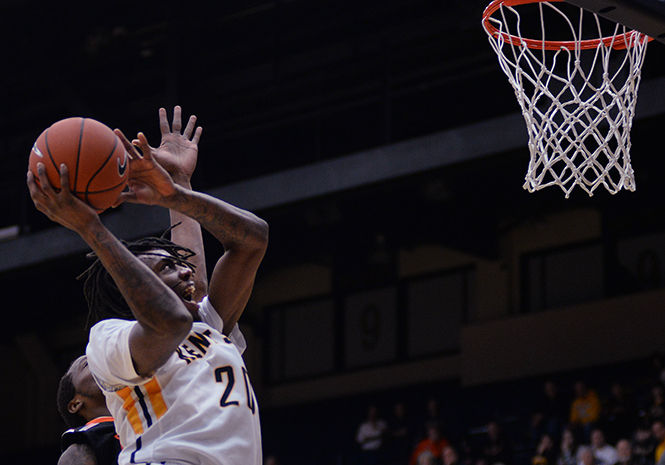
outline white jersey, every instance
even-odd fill
[[[151,378],[140,377],[135,371],[129,349],[129,334],[136,321],[113,319],[103,320],[92,327],[86,352],[90,369],[105,395],[107,405],[116,422],[116,428],[123,448],[118,460],[118,464],[219,465],[262,465],[262,454],[258,405],[241,355],[247,345],[237,325],[228,337],[222,334],[223,322],[206,297],[199,306],[199,314],[203,322],[195,322],[190,333],[164,365],[159,368]]]

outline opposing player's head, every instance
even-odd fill
[[[88,367],[87,358],[83,355],[74,360],[65,374],[60,380],[57,392],[57,408],[66,425],[71,428],[81,426],[100,415],[110,415],[106,406],[104,395],[96,383]]]
[[[129,251],[146,263],[162,280],[178,294],[191,312],[197,306],[191,301],[193,292],[191,277],[195,267],[187,259],[196,254],[189,249],[178,245],[163,237],[148,237],[132,242],[123,242]],[[92,265],[77,278],[84,280],[84,294],[89,308],[88,323],[89,328],[103,319],[116,318],[131,320],[135,319],[129,307],[115,283],[113,279],[96,256],[91,253],[89,257],[95,259]],[[169,271],[177,269],[178,273],[174,274]]]

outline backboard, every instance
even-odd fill
[[[606,18],[624,25],[632,29],[635,29],[665,44],[665,1],[661,0],[566,0],[570,3],[596,13]]]

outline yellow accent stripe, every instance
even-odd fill
[[[127,418],[135,433],[135,434],[139,435],[143,433],[142,423],[140,419],[138,411],[135,404],[136,402],[132,396],[132,390],[130,387],[126,387],[116,392],[123,400],[123,408],[127,413]]]
[[[143,385],[144,388],[152,405],[154,413],[158,419],[167,411],[167,407],[161,392],[161,387],[158,382],[156,378],[153,377],[151,380]]]

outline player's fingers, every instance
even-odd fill
[[[194,144],[198,144],[200,137],[202,133],[203,128],[200,125],[196,130],[192,139],[192,142],[194,142]]]
[[[177,105],[174,108],[174,113],[173,120],[172,129],[174,133],[180,133],[182,127],[181,114],[181,107]]]
[[[43,193],[47,196],[54,196],[55,192],[50,183],[46,174],[45,164],[41,163],[37,164],[38,177],[41,189]]]
[[[132,141],[132,145],[136,147],[136,148],[140,150],[141,149],[141,145],[139,140],[137,139],[133,139]],[[154,147],[150,145],[148,145],[151,154],[157,151],[157,148]]]
[[[114,129],[114,132],[119,138],[126,150],[130,159],[134,159],[141,158],[140,154],[138,152],[134,146],[129,141],[120,129]]]
[[[140,147],[140,141],[137,139],[133,139],[132,141],[132,145],[133,145],[136,147]],[[149,147],[151,151],[151,153],[156,151],[158,149],[152,146],[150,144]]]
[[[141,151],[143,155],[143,158],[147,160],[151,160],[152,159],[150,147],[146,137],[142,132],[139,132],[137,136],[138,142],[138,146]]]
[[[70,192],[69,175],[68,169],[66,165],[67,164],[62,163],[60,166],[60,179],[61,191],[69,193]]]
[[[138,155],[141,160],[145,158],[144,155],[144,150],[142,149],[140,141],[137,139],[133,139],[132,144],[134,147],[134,149]]]
[[[166,134],[170,133],[170,129],[167,117],[167,113],[165,108],[159,108],[159,121],[160,129],[162,136],[166,135]]]
[[[194,129],[197,118],[195,115],[191,115],[185,128],[183,135],[188,139],[190,139],[192,135],[192,133]]]
[[[27,176],[27,180],[26,180],[28,187],[29,192],[31,197],[35,203],[44,199],[44,195],[40,188],[35,180],[34,175],[32,171],[28,171]]]
[[[121,192],[116,200],[111,206],[111,208],[116,208],[125,202],[126,198],[122,195],[126,193],[127,192]]]
[[[33,174],[29,172],[28,175],[28,186],[31,198],[37,210],[47,215],[48,215],[48,210],[44,205],[48,200],[44,194],[39,187],[38,187]]]
[[[116,201],[113,206],[114,208],[122,204],[122,203],[129,202],[131,203],[136,201],[136,195],[133,191],[129,190],[131,191],[126,191],[121,193]]]

